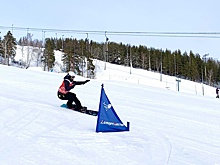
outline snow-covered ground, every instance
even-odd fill
[[[96,69],[96,78],[85,85],[77,86],[72,90],[76,93],[82,104],[94,110],[98,110],[101,88],[101,84],[103,83],[107,95],[120,119],[126,124],[128,120],[130,123],[130,132],[104,133],[95,133],[97,117],[87,115],[79,113],[66,109],[60,107],[61,104],[66,102],[57,98],[57,90],[63,79],[64,73],[43,72],[32,68],[24,69],[0,65],[0,133],[0,165],[7,165],[96,165],[167,165],[220,165],[220,115],[219,104],[220,100],[215,98],[215,88],[209,87],[204,85],[204,97],[202,91],[202,84],[181,80],[179,93],[177,90],[176,78],[162,75],[162,83],[160,80],[160,74],[136,69],[132,69],[130,75],[130,68],[109,64],[107,62],[107,69],[104,71],[104,63],[99,61],[95,61]],[[86,78],[77,76],[75,80],[81,80]]]

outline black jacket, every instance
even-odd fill
[[[91,80],[79,81],[73,81],[69,75],[66,75],[64,78],[64,80],[62,84],[59,89],[58,93],[63,94],[67,93],[72,89],[76,86],[74,85],[83,85]],[[64,89],[65,87],[65,91]]]

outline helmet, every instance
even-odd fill
[[[68,74],[69,76],[74,77],[75,77],[75,73],[73,71],[69,71]]]

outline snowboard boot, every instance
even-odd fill
[[[70,106],[67,105],[67,108],[73,110],[75,110],[75,106],[74,105]]]
[[[68,109],[75,110],[75,108],[73,107],[67,107]]]
[[[87,107],[83,107],[83,111],[82,109],[83,113],[86,113],[87,109]]]
[[[80,112],[85,113],[86,113],[87,107],[81,107],[79,110]]]

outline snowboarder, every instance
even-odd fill
[[[219,98],[219,90],[220,89],[216,88],[216,98]]]
[[[83,85],[91,80],[79,81],[74,81],[75,75],[75,73],[71,71],[64,77],[64,80],[58,90],[58,98],[62,100],[68,100],[67,102],[67,106],[69,109],[73,109],[73,102],[75,102],[76,106],[74,109],[80,110],[84,108],[82,107],[81,103],[77,97],[75,93],[70,92],[70,90],[74,88],[76,84],[77,85]]]

